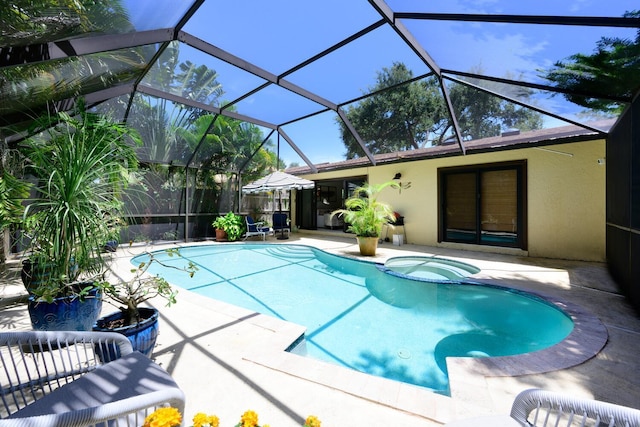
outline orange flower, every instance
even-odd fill
[[[182,419],[180,412],[176,408],[170,407],[164,407],[158,409],[148,416],[145,419],[143,427],[180,427]]]

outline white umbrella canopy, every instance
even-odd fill
[[[280,171],[276,171],[268,175],[242,187],[242,193],[254,193],[276,191],[280,194],[279,207],[279,212],[282,212],[282,191],[289,191],[293,189],[299,190],[302,189],[310,189],[315,187],[315,182],[289,174]],[[283,240],[289,238],[284,236],[284,230],[281,228],[281,235],[278,239]]]
[[[277,171],[268,175],[242,187],[242,193],[253,193],[273,191],[277,190],[306,189],[314,188],[315,183],[312,181],[279,171]]]

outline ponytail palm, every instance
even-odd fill
[[[64,112],[46,120],[57,122],[44,134],[30,140],[27,149],[27,156],[30,162],[29,170],[38,180],[36,197],[28,206],[25,213],[28,228],[33,238],[33,251],[39,262],[46,262],[51,269],[51,280],[34,293],[47,300],[74,292],[72,285],[76,280],[93,280],[104,270],[100,252],[105,243],[115,237],[118,228],[114,226],[122,215],[122,193],[128,182],[130,172],[136,169],[138,164],[132,142],[139,143],[139,135],[122,124],[116,123],[96,114],[83,112],[77,120]]]

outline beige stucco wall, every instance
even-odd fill
[[[605,159],[605,140],[563,144],[542,148],[530,148],[415,161],[331,172],[305,175],[307,179],[320,180],[366,175],[373,184],[388,181],[398,172],[402,173],[401,184],[411,183],[411,187],[400,190],[386,189],[380,198],[390,204],[405,217],[407,241],[413,244],[452,247],[465,249],[522,254],[531,256],[596,261],[605,261],[605,165],[598,164],[598,159]],[[437,242],[438,221],[437,174],[438,168],[455,166],[490,163],[527,159],[527,209],[528,251],[483,246]]]

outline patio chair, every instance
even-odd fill
[[[586,426],[595,427],[603,426],[612,427],[640,427],[640,410],[595,400],[573,397],[560,393],[537,389],[530,389],[522,392],[516,396],[512,405],[510,416],[490,416],[459,420],[448,423],[447,427],[477,426],[508,427],[582,427]]]
[[[288,238],[291,230],[289,223],[287,214],[283,213],[273,213],[273,229],[276,234],[279,230],[283,235],[286,230]]]
[[[255,236],[261,236],[264,241],[266,237],[266,234],[270,231],[270,227],[263,227],[264,222],[255,222],[251,216],[245,216],[246,223],[246,227],[247,231],[245,233],[243,238],[246,240],[247,238]]]
[[[140,353],[133,351],[130,342],[124,335],[108,332],[40,331],[0,332],[0,426],[94,426],[98,425],[141,426],[146,416],[161,406],[172,406],[184,413],[185,395],[165,370]]]

